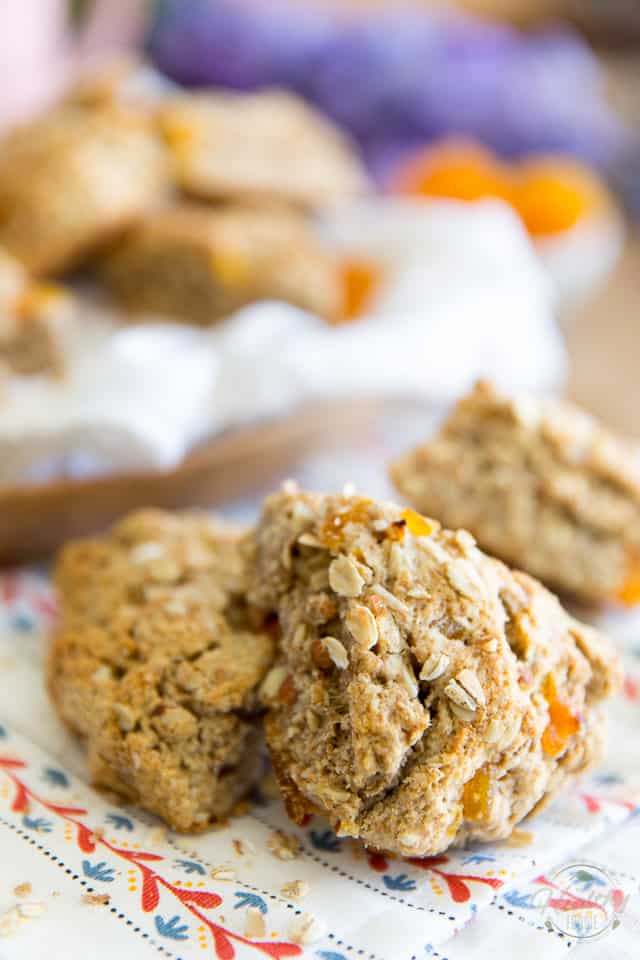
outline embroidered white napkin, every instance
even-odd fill
[[[48,580],[37,572],[19,571],[0,578],[0,958],[18,960],[46,955],[56,960],[123,957],[215,958],[300,957],[322,960],[407,960],[428,955],[458,960],[477,958],[552,957],[564,952],[573,939],[546,924],[538,900],[563,862],[573,860],[604,866],[617,904],[638,888],[635,860],[640,852],[640,822],[634,818],[640,793],[639,766],[634,747],[640,722],[640,672],[635,645],[624,640],[628,618],[619,617],[617,634],[626,648],[628,670],[624,693],[612,706],[612,748],[605,767],[522,826],[513,843],[479,845],[424,860],[405,861],[365,851],[358,843],[336,837],[318,817],[301,828],[292,827],[272,791],[257,791],[247,812],[217,830],[197,836],[174,835],[141,811],[115,805],[86,786],[82,749],[63,729],[47,699],[42,676],[47,633],[55,607]]]

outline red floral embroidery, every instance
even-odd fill
[[[152,912],[159,904],[161,887],[168,891],[181,902],[190,913],[209,929],[215,954],[218,960],[232,960],[235,956],[234,940],[277,960],[287,957],[299,956],[302,952],[301,946],[288,942],[260,942],[251,940],[229,930],[207,917],[201,911],[215,908],[223,902],[221,897],[213,892],[177,887],[148,865],[166,859],[160,855],[142,851],[122,849],[95,833],[79,819],[88,812],[82,808],[68,807],[46,800],[35,793],[21,781],[15,771],[27,766],[22,760],[0,756],[0,768],[13,783],[15,788],[11,809],[17,813],[27,813],[31,800],[75,826],[77,846],[85,853],[91,853],[100,845],[137,868],[142,878],[141,906],[144,912]]]
[[[440,869],[441,865],[449,862],[449,857],[442,855],[437,857],[419,858],[409,858],[407,862],[420,869],[435,873],[446,883],[452,898],[457,903],[467,902],[472,895],[467,884],[473,882],[487,885],[497,890],[503,885],[503,881],[496,878],[449,873]],[[378,872],[383,872],[387,870],[389,865],[387,859],[381,854],[373,853],[369,855],[369,866]]]
[[[626,698],[632,702],[634,702],[638,700],[640,696],[640,690],[638,682],[628,675],[624,677],[623,688],[623,693]]]
[[[620,806],[629,811],[636,810],[636,803],[629,800],[621,800],[609,797],[601,797],[594,794],[582,793],[581,797],[589,813],[599,813],[604,805],[609,804]]]
[[[571,892],[566,890],[543,876],[540,876],[535,879],[535,883],[548,887],[558,892],[561,896],[556,897],[552,896],[548,901],[547,905],[553,908],[564,912],[582,909],[595,909],[601,911],[606,917],[607,913],[603,906],[598,902],[579,897]]]

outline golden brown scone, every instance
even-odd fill
[[[62,551],[55,574],[63,615],[49,655],[49,688],[60,715],[72,729],[86,739],[92,776],[98,785],[114,789],[184,831],[205,829],[212,820],[227,814],[260,774],[256,691],[273,658],[273,639],[264,628],[264,614],[248,607],[244,599],[246,575],[240,548],[241,531],[199,514],[175,515],[151,510],[130,514],[105,537],[71,543]]]
[[[39,284],[30,284],[6,311],[0,311],[0,360],[10,374],[25,375],[43,374],[58,377],[64,374],[65,330],[75,310],[74,299],[67,291],[58,286]]]
[[[336,263],[317,243],[303,218],[294,212],[233,207],[214,208],[192,205],[182,205],[158,213],[148,218],[125,237],[105,260],[103,274],[107,283],[126,308],[132,311],[162,315],[204,325],[220,320],[242,306],[258,300],[280,299],[327,317],[337,315],[342,297],[340,275]]]
[[[63,106],[11,132],[0,141],[0,243],[34,273],[45,274],[61,271],[76,265],[89,253],[129,225],[165,197],[168,179],[166,151],[147,118],[141,113],[115,108],[91,111],[72,104]]]
[[[567,778],[588,768],[599,757],[604,733],[600,702],[614,690],[620,678],[617,657],[605,639],[568,615],[550,593],[534,580],[483,554],[466,531],[451,532],[409,510],[355,496],[316,496],[289,489],[268,498],[256,531],[251,600],[278,611],[281,631],[280,656],[262,684],[261,694],[269,708],[265,729],[274,767],[291,815],[297,820],[314,807],[327,816],[338,835],[354,836],[375,849],[422,857],[468,841],[506,838],[525,816],[555,795]]]
[[[329,120],[296,95],[281,90],[270,90],[253,94],[229,92],[194,94],[170,100],[158,116],[173,156],[177,181],[189,193],[206,199],[277,200],[313,208],[362,193],[368,189],[368,178],[352,144]]]
[[[27,274],[21,263],[0,247],[0,311],[4,313],[10,312],[27,286]]]
[[[615,598],[631,603],[640,601],[640,462],[635,451],[614,437],[583,412],[568,405],[503,396],[489,384],[480,382],[470,394],[461,399],[434,438],[401,458],[391,465],[391,476],[398,490],[417,509],[434,515],[447,525],[468,527],[483,548],[565,592],[592,603]]]

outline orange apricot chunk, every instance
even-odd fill
[[[414,154],[400,166],[391,180],[390,187],[392,192],[415,195],[445,197],[469,202],[488,197],[509,198],[511,193],[511,173],[490,150],[472,142],[461,140],[448,140]]]
[[[367,311],[379,289],[382,281],[382,269],[379,263],[369,260],[352,257],[344,259],[340,265],[340,278],[342,293],[342,303],[338,316],[334,322],[339,323],[348,322],[357,318]]]
[[[406,522],[408,530],[412,535],[417,537],[428,536],[434,531],[435,527],[429,520],[410,508],[408,508],[402,511],[401,516]]]
[[[361,498],[344,509],[328,514],[320,531],[320,540],[331,550],[338,550],[342,544],[344,527],[351,523],[367,523],[369,508],[372,501],[367,498]]]
[[[543,157],[521,164],[513,189],[512,202],[529,233],[535,237],[558,233],[571,228],[581,220],[592,215],[607,205],[607,192],[596,174],[580,163],[559,157]]]
[[[489,816],[491,781],[491,777],[485,768],[480,768],[471,779],[464,785],[462,794],[463,812],[465,819],[476,822],[486,822]]]
[[[579,722],[566,705],[558,698],[555,680],[552,674],[548,674],[544,679],[542,686],[542,693],[548,704],[549,714],[549,721],[542,735],[542,749],[547,756],[556,757],[564,751],[572,735],[576,733],[579,728]]]
[[[630,561],[628,570],[624,581],[614,598],[626,606],[633,606],[640,603],[640,557],[635,557]]]

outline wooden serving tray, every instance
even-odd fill
[[[0,565],[18,564],[46,558],[69,538],[91,534],[103,529],[129,510],[145,506],[168,508],[218,506],[233,499],[262,491],[289,475],[304,456],[344,444],[370,426],[381,407],[381,400],[365,399],[309,406],[288,417],[226,432],[197,447],[174,469],[163,471],[142,471],[18,486],[0,486]]]

